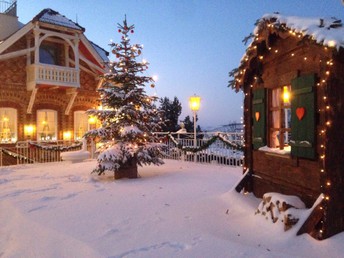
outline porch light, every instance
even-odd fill
[[[64,133],[63,131],[63,140],[67,140],[67,141],[71,140],[71,135],[73,134],[69,131],[65,131]]]
[[[29,138],[31,138],[33,134],[34,130],[34,126],[30,124],[26,125],[24,125],[24,134]]]
[[[283,99],[284,103],[289,103],[290,101],[290,94],[288,86],[284,86],[283,89]]]

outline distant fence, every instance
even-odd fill
[[[201,133],[197,134],[196,143],[194,139],[194,135],[189,133],[184,133],[180,134],[176,133],[156,133],[167,146],[164,154],[166,159],[170,159],[193,162],[231,166],[242,166],[243,162],[243,153],[242,149],[243,143],[243,133],[231,133],[210,132],[206,133]],[[209,144],[210,140],[212,144]]]

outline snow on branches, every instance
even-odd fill
[[[154,82],[153,78],[144,74],[149,65],[147,61],[137,62],[136,58],[140,56],[142,52],[142,45],[138,44],[131,44],[129,35],[134,32],[134,25],[128,25],[125,18],[122,24],[118,24],[118,31],[121,35],[120,43],[111,43],[112,51],[116,60],[109,63],[110,70],[102,76],[102,84],[98,91],[100,95],[100,101],[103,108],[101,110],[97,109],[88,110],[88,114],[97,118],[101,126],[86,133],[86,137],[96,138],[100,146],[97,150],[98,156],[98,167],[93,171],[101,174],[108,170],[116,172],[134,160],[135,165],[152,164],[158,165],[163,164],[162,157],[162,149],[164,146],[152,132],[159,131],[163,123],[160,112],[155,106],[156,96],[148,96],[145,91],[146,84],[152,85]]]

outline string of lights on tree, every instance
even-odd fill
[[[292,36],[297,38],[301,41],[307,41],[322,46],[327,54],[327,55],[319,57],[319,63],[320,69],[319,80],[316,85],[322,93],[322,103],[319,107],[318,111],[321,118],[320,123],[320,128],[319,135],[321,140],[319,158],[321,195],[322,200],[318,207],[323,214],[320,223],[321,224],[318,233],[318,238],[323,239],[326,234],[327,211],[331,197],[331,188],[333,185],[326,170],[326,147],[327,131],[332,125],[330,118],[330,113],[332,108],[329,103],[328,96],[328,84],[334,63],[330,56],[331,51],[336,51],[336,43],[332,41],[327,42],[327,46],[323,46],[323,42],[317,42],[314,37],[304,34],[304,32],[289,28],[284,24],[283,24],[268,20],[262,19],[257,22],[260,29],[256,34],[251,34],[242,41],[246,43],[248,40],[253,38],[251,45],[247,48],[246,53],[242,59],[240,67],[232,70],[228,75],[236,79],[230,81],[228,86],[238,90],[243,83],[243,79],[245,75],[247,63],[250,61],[250,57],[257,55],[257,47],[256,43],[261,40],[259,33],[262,30],[269,30],[269,34],[276,32],[288,33]],[[244,104],[251,98],[253,84],[250,84],[248,88],[244,89]],[[279,54],[279,48],[269,47],[267,54]],[[341,22],[335,19],[329,27],[334,28],[342,26]],[[258,73],[254,78],[254,83],[259,83],[262,81]],[[304,56],[302,61],[307,62],[313,59],[310,57]],[[263,61],[265,57],[264,55],[259,55],[258,58],[259,62]],[[295,53],[289,53],[290,58],[296,57]],[[247,104],[244,108],[245,113],[249,112]],[[321,18],[318,26],[322,26],[323,22]],[[244,171],[247,171],[247,164],[244,164]],[[246,149],[246,145],[244,141],[243,147]]]
[[[142,54],[143,45],[139,44],[131,44],[130,39],[130,35],[134,33],[134,25],[128,25],[125,17],[123,24],[118,24],[118,32],[121,38],[119,43],[111,42],[112,53],[115,57],[115,60],[109,63],[110,71],[102,76],[102,84],[98,91],[100,95],[100,101],[103,109],[96,109],[88,110],[88,114],[96,117],[101,123],[101,127],[91,130],[86,133],[85,137],[90,138],[96,138],[101,144],[97,150],[99,154],[97,159],[98,165],[94,172],[101,174],[108,170],[115,172],[131,163],[140,164],[154,164],[158,165],[163,163],[161,156],[161,147],[157,138],[152,132],[159,131],[162,123],[161,114],[154,104],[158,97],[147,95],[145,89],[146,84],[149,84],[152,89],[156,86],[153,77],[147,76],[144,73],[148,68],[149,63],[144,59],[140,61],[135,60]]]

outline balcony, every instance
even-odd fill
[[[27,66],[27,90],[32,90],[36,88],[36,85],[46,85],[66,87],[73,88],[80,88],[80,74],[79,70],[75,68],[58,66],[54,65],[42,64],[33,64]]]

